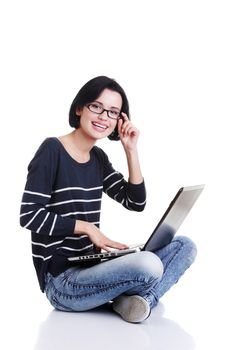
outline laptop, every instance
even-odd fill
[[[89,254],[77,256],[70,257],[66,258],[71,262],[80,264],[87,263],[96,263],[119,257],[129,254],[142,251],[148,251],[155,252],[170,243],[181,225],[187,216],[196,201],[200,195],[204,188],[204,184],[195,186],[181,187],[178,191],[160,220],[145,244],[134,246],[132,246],[129,248],[121,250],[113,250],[109,252],[104,252],[93,254]]]

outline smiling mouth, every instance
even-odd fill
[[[101,129],[102,130],[106,130],[108,127],[104,125],[102,125],[96,122],[92,122],[92,125],[96,127]]]

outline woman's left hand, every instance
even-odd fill
[[[118,124],[118,134],[119,132],[120,139],[125,150],[126,151],[131,151],[135,149],[136,148],[137,142],[139,135],[139,131],[131,122],[126,114],[122,112],[121,114],[123,118],[124,119],[119,119]]]

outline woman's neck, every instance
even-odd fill
[[[75,130],[69,134],[62,136],[58,138],[63,145],[66,150],[70,155],[73,158],[77,161],[81,163],[83,163],[87,162],[90,158],[90,152],[94,145],[96,141],[87,137],[83,133],[81,129],[77,129]]]
[[[69,135],[71,136],[71,140],[74,146],[78,149],[81,154],[85,156],[85,155],[89,154],[91,150],[96,142],[97,141],[93,139],[88,137],[83,132],[81,128],[75,130]]]

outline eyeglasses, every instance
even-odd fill
[[[116,120],[119,119],[120,115],[120,112],[115,110],[109,110],[105,109],[99,104],[95,102],[94,102],[86,105],[87,108],[92,112],[99,115],[106,111],[109,118],[112,119]]]

